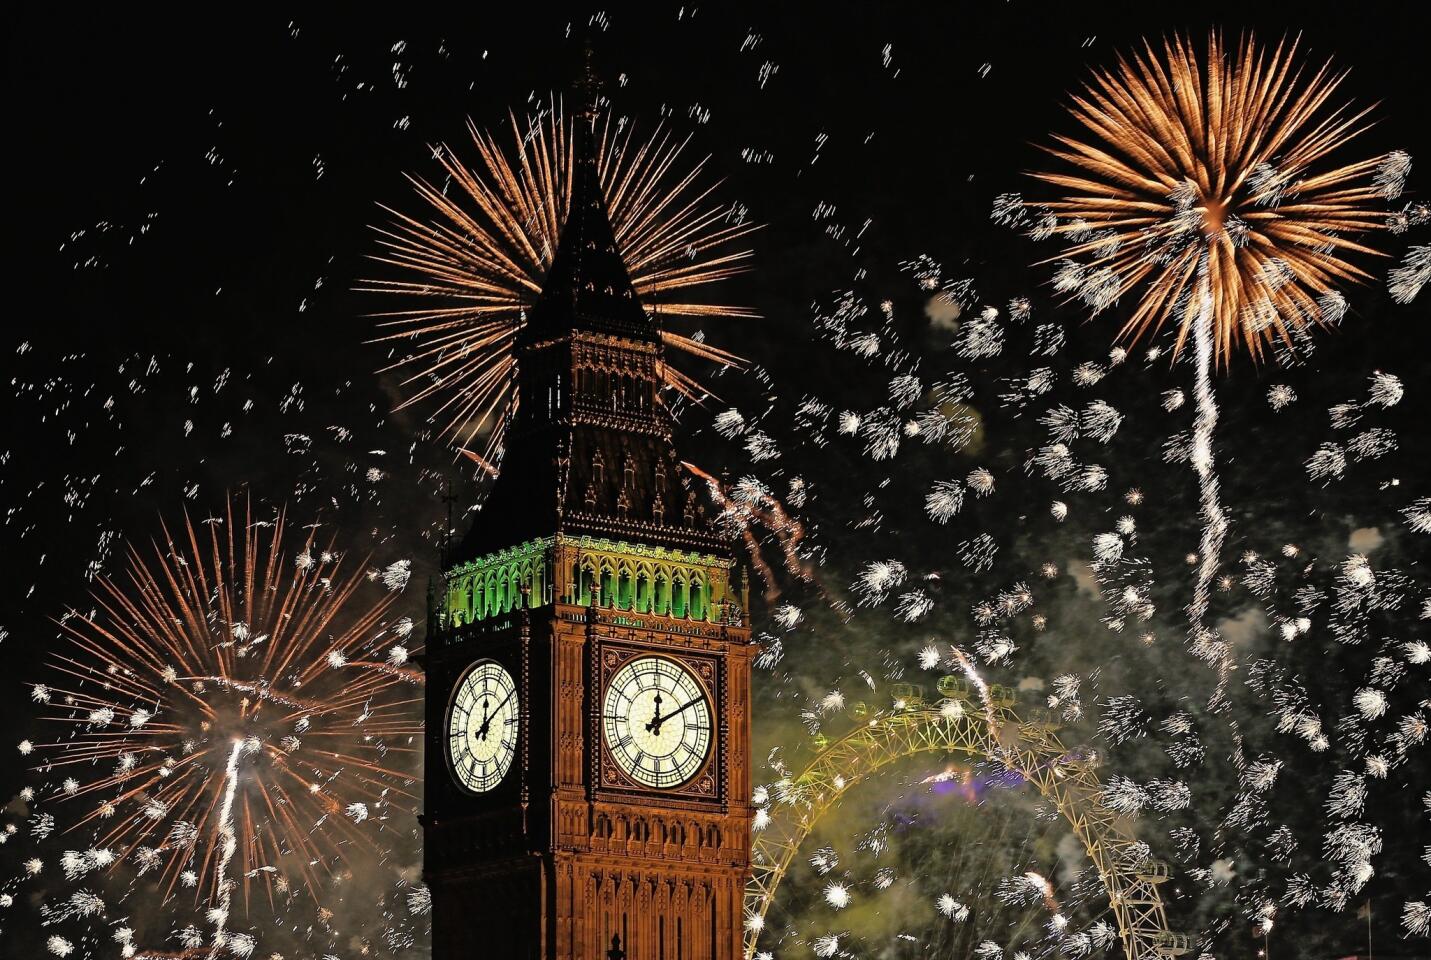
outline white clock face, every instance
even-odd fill
[[[447,719],[448,752],[454,777],[461,786],[474,793],[488,792],[498,785],[511,766],[515,753],[518,730],[519,700],[513,678],[504,667],[494,661],[481,661],[469,668],[455,690]]]
[[[618,765],[631,779],[644,786],[662,789],[678,787],[693,778],[703,766],[711,748],[711,707],[708,695],[695,675],[673,660],[655,656],[635,658],[620,668],[610,680],[602,704],[603,728],[607,746]]]

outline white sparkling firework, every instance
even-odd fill
[[[1388,284],[1392,297],[1397,303],[1406,304],[1414,300],[1431,279],[1431,244],[1410,247],[1401,265],[1391,270],[1388,276]]]

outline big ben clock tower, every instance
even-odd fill
[[[434,959],[738,960],[750,844],[750,636],[731,545],[710,522],[672,446],[672,421],[659,396],[663,351],[658,321],[638,301],[614,238],[596,171],[589,123],[579,121],[570,212],[541,296],[517,339],[519,409],[510,427],[501,474],[472,529],[451,559],[429,626],[424,874],[432,894]]]

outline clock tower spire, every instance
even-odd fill
[[[750,637],[732,547],[709,517],[673,447],[673,423],[660,395],[664,352],[658,317],[641,303],[633,289],[602,192],[589,110],[576,124],[569,212],[540,297],[516,341],[517,397],[499,477],[470,531],[450,556],[438,604],[430,619],[424,875],[433,895],[434,960],[493,956],[561,960],[738,960],[750,845]]]

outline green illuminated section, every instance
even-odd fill
[[[514,610],[550,605],[557,597],[563,603],[709,623],[729,622],[740,616],[741,603],[730,586],[730,561],[715,556],[590,537],[571,539],[558,537],[532,541],[455,567],[447,573],[445,625],[454,628],[506,614]]]
[[[646,614],[713,623],[720,621],[724,606],[734,600],[729,591],[729,563],[713,556],[583,537],[567,561],[563,586],[565,602]]]
[[[534,540],[466,563],[447,571],[446,625],[453,628],[480,621],[526,607],[538,607],[551,603],[551,556],[554,539]]]

